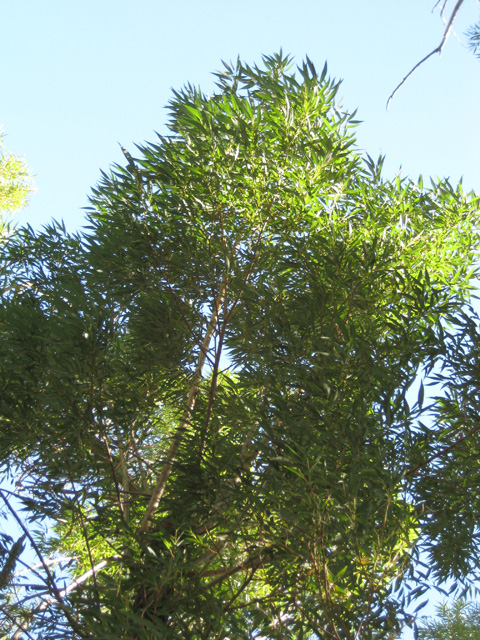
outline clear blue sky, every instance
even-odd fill
[[[82,226],[88,191],[99,180],[100,170],[123,160],[118,142],[132,151],[134,143],[154,139],[154,131],[163,131],[171,87],[178,88],[187,82],[200,85],[205,92],[213,91],[212,71],[220,69],[222,59],[260,62],[261,55],[283,50],[301,62],[306,53],[319,69],[327,60],[331,76],[344,79],[340,92],[345,108],[357,111],[363,123],[358,129],[358,144],[372,155],[386,154],[386,175],[393,176],[402,165],[402,175],[449,176],[454,182],[463,176],[465,189],[480,191],[480,62],[452,36],[441,57],[435,56],[416,72],[395,98],[388,113],[385,109],[386,99],[411,66],[438,44],[444,31],[438,13],[431,13],[435,0],[241,0],[0,0],[0,123],[7,134],[6,148],[25,157],[36,177],[37,192],[17,221],[39,227],[53,218],[65,220],[70,231]],[[459,37],[480,15],[477,0],[466,0],[456,27]]]

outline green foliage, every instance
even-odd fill
[[[419,628],[418,636],[419,640],[476,640],[480,639],[480,607],[472,603],[468,603],[464,600],[458,600],[451,606],[444,604],[439,605],[437,613],[439,620],[429,620]]]
[[[429,548],[439,578],[452,571],[462,579],[477,562],[477,544],[464,544],[480,514],[477,467],[478,431],[465,432],[455,394],[475,375],[476,324],[465,311],[478,248],[478,199],[441,180],[428,187],[405,179],[385,180],[381,164],[359,154],[352,133],[357,121],[334,102],[338,86],[308,60],[293,73],[290,60],[280,54],[264,58],[264,66],[228,65],[217,75],[218,92],[209,97],[190,85],[175,93],[170,104],[170,134],[139,148],[137,159],[125,151],[126,166],[115,166],[93,190],[87,233],[71,236],[56,222],[39,235],[27,228],[18,231],[4,246],[0,321],[0,461],[17,470],[17,497],[25,509],[24,523],[42,558],[70,557],[64,573],[38,570],[44,581],[37,598],[11,600],[3,615],[51,638],[226,639],[378,638],[391,636],[405,619],[406,577],[415,580],[414,556],[422,546]],[[436,403],[423,390],[412,408],[406,392],[421,371],[447,387]],[[461,477],[471,484],[461,497],[451,483]],[[56,586],[68,571],[71,588]],[[451,525],[446,538],[440,529],[449,518]],[[424,414],[435,416],[424,426]]]
[[[25,206],[32,191],[31,177],[24,161],[13,154],[3,151],[3,135],[0,130],[0,211],[2,214],[9,213],[20,209]]]

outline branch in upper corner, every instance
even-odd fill
[[[441,54],[450,34],[454,22],[460,8],[464,1],[465,0],[458,0],[453,10],[449,20],[446,25],[442,39],[439,45],[434,49],[415,65],[397,86],[387,100],[386,109],[388,110],[392,100],[398,91],[421,65],[422,65],[431,57],[436,53]],[[445,7],[445,4],[442,11]]]

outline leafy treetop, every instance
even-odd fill
[[[335,102],[338,85],[308,59],[293,73],[289,57],[265,55],[263,67],[226,63],[211,97],[190,85],[175,93],[170,103],[170,134],[138,148],[138,158],[125,151],[126,165],[114,167],[93,190],[87,231],[72,236],[56,223],[39,234],[24,228],[8,240],[3,255],[0,319],[0,460],[18,470],[17,495],[27,511],[23,521],[6,491],[1,492],[7,510],[16,515],[41,558],[34,599],[12,590],[3,611],[6,625],[49,633],[51,638],[336,638],[384,638],[402,624],[408,577],[415,579],[415,552],[423,546],[429,553],[438,579],[452,573],[462,580],[477,563],[476,524],[479,515],[478,432],[475,409],[466,392],[475,382],[476,324],[465,311],[478,250],[478,199],[443,181],[424,183],[381,177],[382,162],[363,157],[354,145],[355,118]],[[416,404],[410,408],[406,392],[421,371],[447,385],[439,401],[426,402],[422,386]],[[70,585],[63,587],[60,557],[69,558]],[[53,523],[43,537],[35,523],[47,521]]]

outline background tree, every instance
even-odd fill
[[[16,211],[25,206],[33,189],[31,180],[31,176],[24,160],[11,153],[5,152],[3,142],[4,136],[0,129],[0,212],[4,215]]]
[[[477,562],[477,547],[468,537],[479,515],[478,477],[463,470],[478,461],[478,429],[463,424],[455,395],[474,373],[476,328],[467,305],[478,247],[478,199],[445,181],[424,183],[381,177],[381,165],[354,148],[354,115],[343,112],[334,101],[338,86],[308,60],[293,74],[290,60],[280,54],[264,58],[264,66],[228,65],[217,76],[218,92],[210,97],[190,85],[175,93],[170,105],[170,135],[138,149],[138,159],[125,150],[126,167],[115,166],[92,192],[88,231],[71,236],[56,222],[40,234],[20,229],[4,246],[0,316],[0,458],[4,467],[17,469],[16,491],[1,490],[1,498],[39,556],[39,565],[27,580],[7,586],[2,616],[18,634],[41,631],[51,638],[323,638],[380,638],[399,630],[406,597],[404,577],[414,578],[414,553],[423,546],[430,550],[436,573],[464,579]],[[433,410],[426,406],[422,384],[416,405],[410,408],[406,393],[420,372],[449,384]],[[450,518],[449,532],[458,536],[454,546],[437,529],[457,507],[471,519]],[[471,484],[461,500],[453,489],[461,475]],[[11,498],[20,499],[27,514],[21,518]],[[439,416],[425,426],[422,416],[433,411]],[[54,523],[42,533],[38,523]]]
[[[446,603],[439,605],[437,612],[438,620],[429,620],[420,626],[418,636],[420,640],[478,640],[480,637],[480,607],[472,603],[468,603],[464,600],[458,600],[450,606]]]

